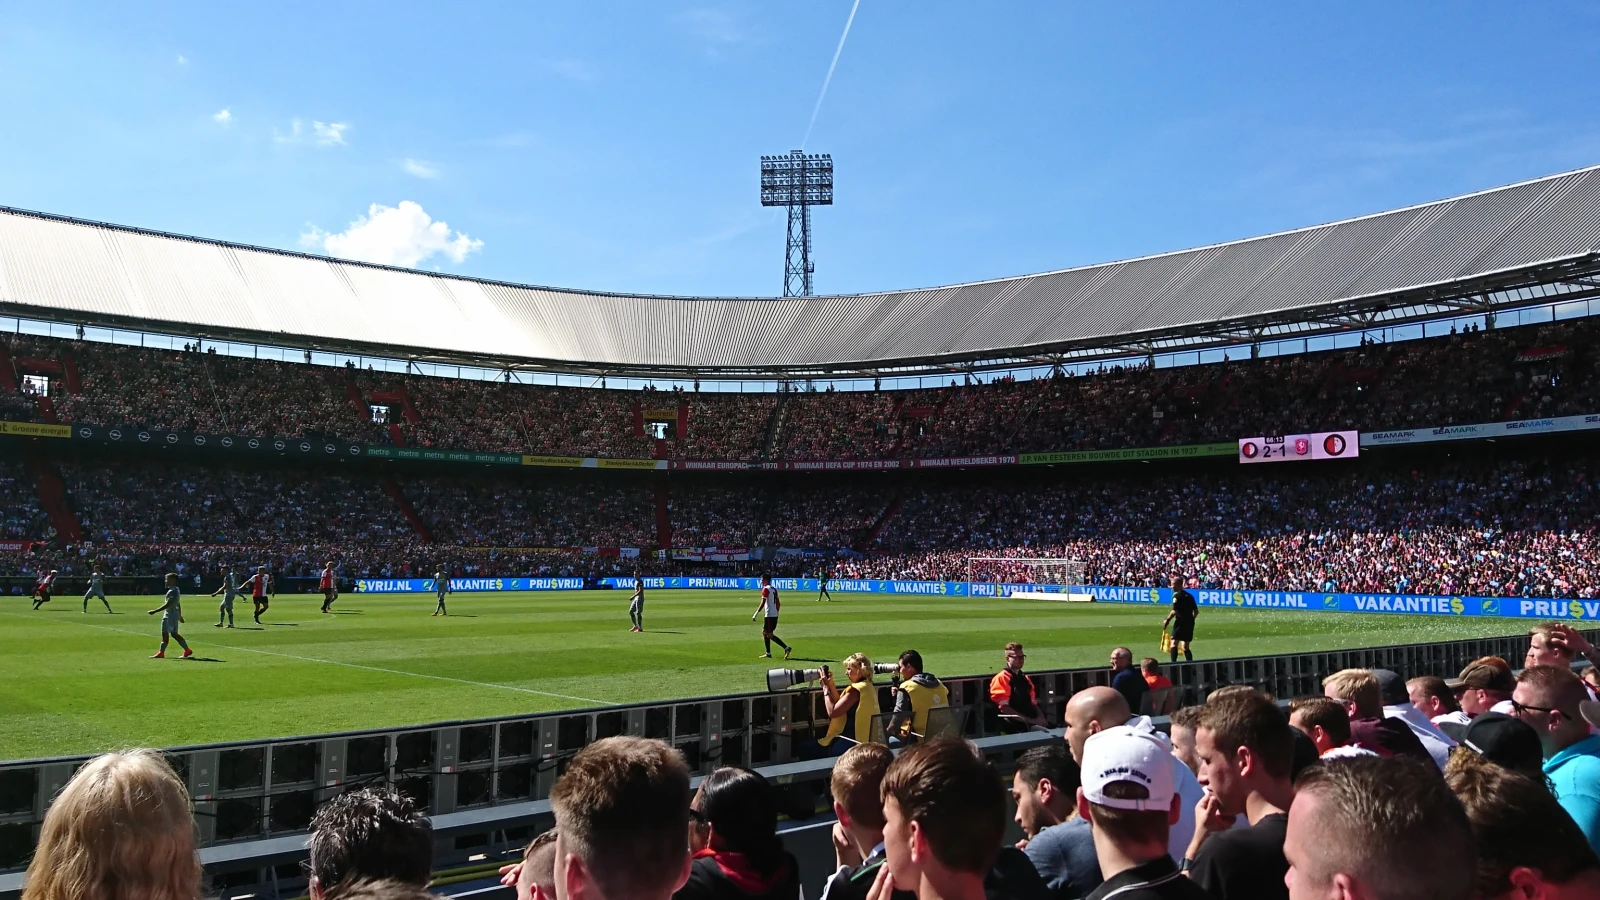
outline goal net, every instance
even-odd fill
[[[967,557],[968,596],[988,596],[1065,601],[1088,601],[1093,598],[1084,589],[1084,564],[1081,560],[1065,558],[1011,557]]]

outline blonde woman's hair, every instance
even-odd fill
[[[872,675],[872,664],[869,658],[864,653],[858,652],[849,656],[843,661],[845,665],[858,665],[865,668],[869,681]]]
[[[201,868],[196,848],[195,827],[188,790],[160,754],[150,749],[103,754],[82,765],[45,813],[35,854],[26,874],[21,900],[194,900],[199,896]]]

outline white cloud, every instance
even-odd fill
[[[233,118],[229,108],[223,108],[211,117],[214,121],[225,126],[231,123]]]
[[[455,263],[462,263],[468,255],[482,249],[484,243],[461,232],[452,232],[446,222],[433,220],[418,203],[408,200],[391,207],[375,203],[370,206],[367,214],[358,218],[343,232],[328,233],[312,225],[299,238],[301,246],[320,249],[329,255],[340,258],[387,265],[414,267],[437,254]]]
[[[684,11],[677,18],[681,26],[691,35],[709,45],[708,50],[714,54],[718,48],[743,43],[749,39],[749,35],[733,16],[721,10],[709,8],[698,8]]]
[[[187,57],[182,55],[177,55],[176,61],[178,65],[186,65],[189,61]]]
[[[344,134],[351,126],[344,122],[328,123],[313,120],[309,134],[305,129],[303,121],[297,118],[292,120],[290,130],[287,134],[274,130],[274,142],[281,144],[300,144],[308,141],[318,146],[347,145]]]
[[[411,158],[402,160],[401,166],[404,171],[413,176],[425,179],[433,179],[438,177],[440,173],[436,165],[428,161]]]
[[[349,128],[348,123],[325,123],[318,121],[313,121],[313,127],[316,143],[321,145],[346,144],[342,133]]]

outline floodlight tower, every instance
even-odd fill
[[[761,156],[761,202],[763,206],[783,206],[788,208],[788,218],[783,297],[811,296],[814,265],[811,259],[810,206],[833,205],[833,163],[829,154],[809,154],[794,149],[788,155]]]

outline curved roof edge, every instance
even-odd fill
[[[1490,309],[1590,295],[1600,270],[1600,165],[1414,206],[1218,244],[1042,273],[912,290],[790,298],[679,297],[561,289],[397,268],[151,231],[0,207],[0,308],[10,313],[73,322],[500,367],[582,372],[705,377],[982,368],[1212,345],[1433,318],[1467,309]]]

